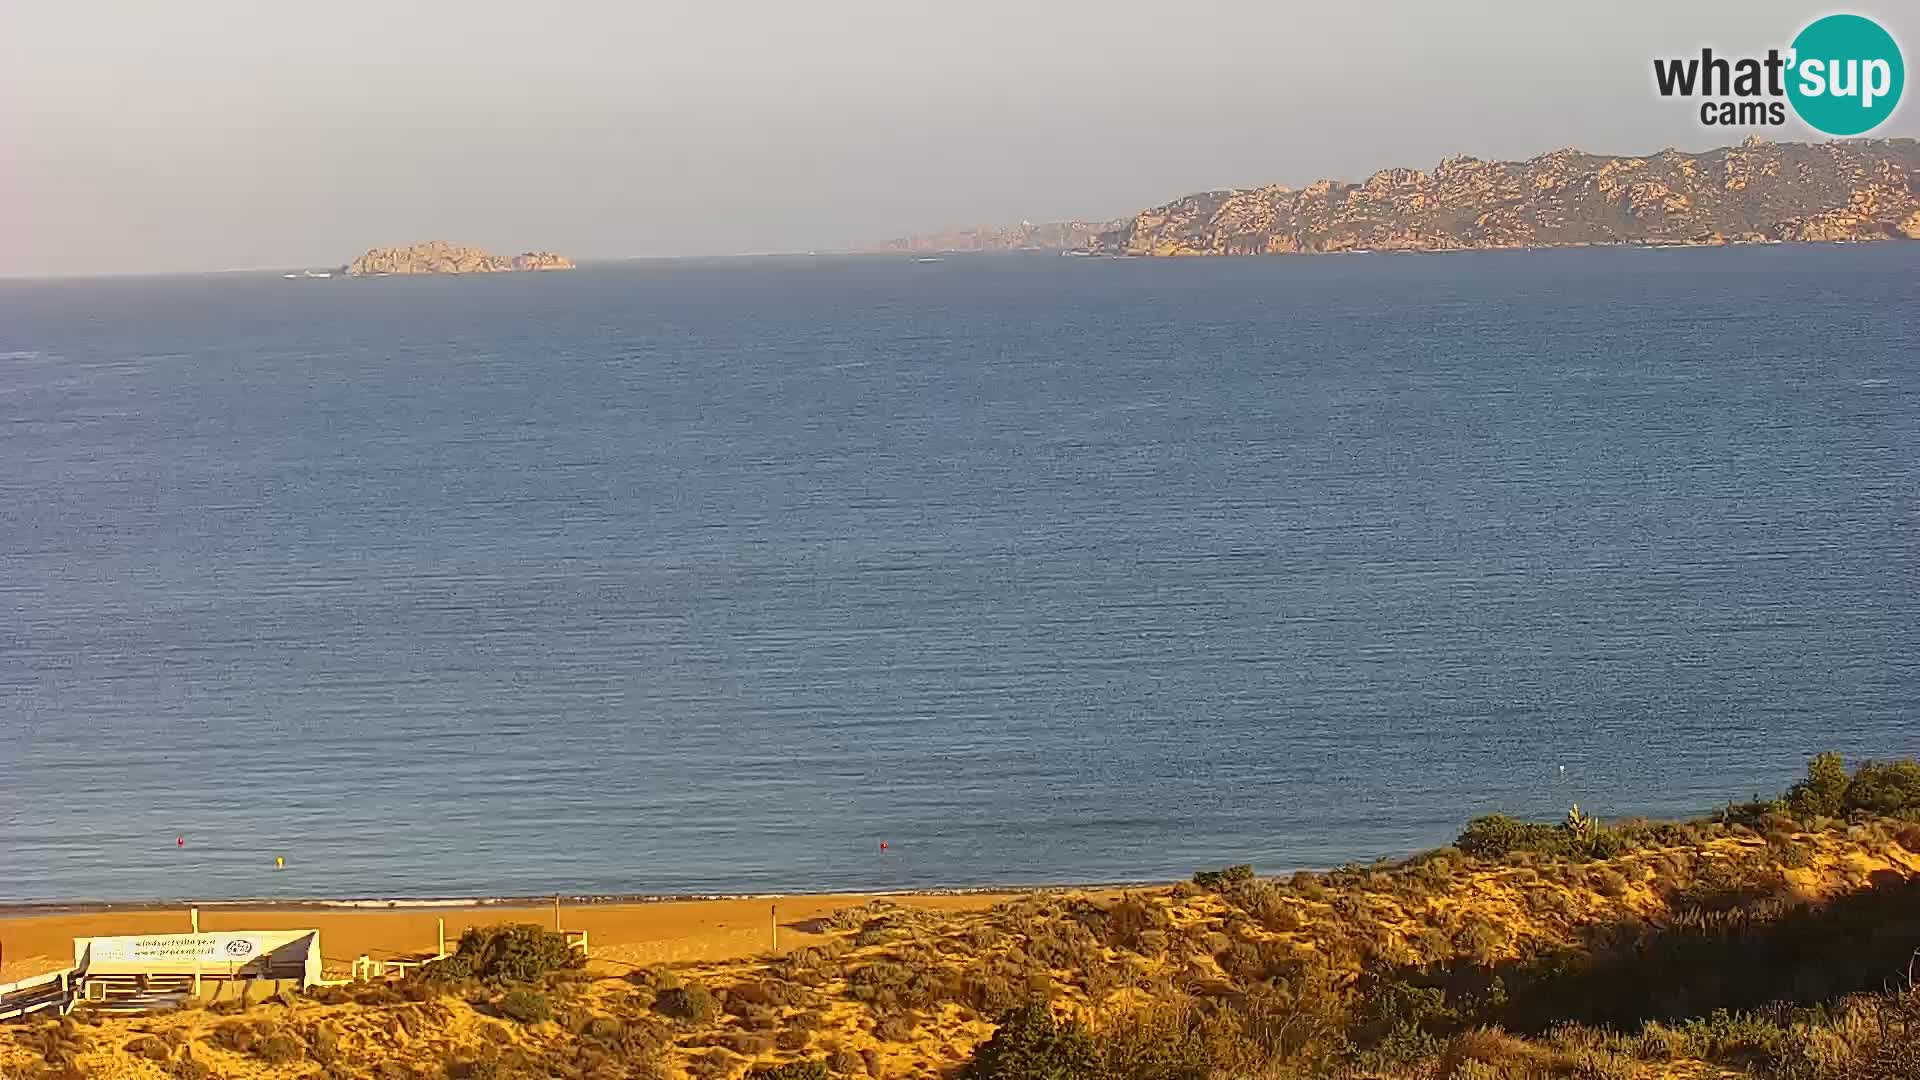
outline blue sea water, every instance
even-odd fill
[[[1233,861],[1272,871],[1394,854],[1445,841],[1476,812],[1682,814],[1784,786],[1817,749],[1881,756],[1920,753],[1920,245],[1149,261],[1025,257],[788,259],[614,264],[554,275],[315,281],[248,275],[0,283],[0,900],[770,891],[1166,878]]]

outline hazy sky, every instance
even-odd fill
[[[0,275],[339,264],[370,246],[446,237],[508,252],[540,247],[586,257],[840,248],[947,225],[1118,215],[1200,189],[1363,176],[1386,165],[1429,166],[1442,156],[1525,157],[1565,145],[1621,154],[1720,145],[1750,133],[1701,128],[1692,106],[1653,95],[1650,59],[1714,47],[1759,53],[1830,7],[1773,0],[1617,0],[1596,4],[1414,0],[1297,4],[1271,0],[779,0],[0,0]],[[1920,9],[1884,1],[1849,9],[1881,19],[1915,61]],[[1878,136],[1920,134],[1920,111],[1910,99]],[[1796,123],[1768,136],[1809,137]]]

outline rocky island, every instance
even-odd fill
[[[512,256],[495,255],[476,247],[440,241],[432,241],[404,247],[372,249],[343,268],[348,276],[490,273],[571,270],[575,266],[569,258],[550,252],[528,252]]]
[[[1425,251],[1616,245],[1681,246],[1771,242],[1851,242],[1920,238],[1920,141],[1908,139],[1852,140],[1821,143],[1776,143],[1757,138],[1695,155],[1670,148],[1646,157],[1604,156],[1568,148],[1523,161],[1486,161],[1464,156],[1446,159],[1430,170],[1388,168],[1357,184],[1324,179],[1299,189],[1276,185],[1198,193],[1140,212],[1091,240],[1087,253],[1147,256],[1240,255],[1369,251]]]

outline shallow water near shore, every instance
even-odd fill
[[[0,283],[0,900],[810,892],[1182,877],[1206,865],[1322,866],[1444,843],[1475,812],[1683,815],[1786,785],[1815,750],[1884,756],[1920,753],[1920,327],[1920,245],[1152,261],[1025,256],[678,261],[472,278],[284,281],[277,274]]]

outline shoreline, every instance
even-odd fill
[[[38,901],[0,901],[0,920],[93,914],[170,912],[188,908],[212,910],[351,912],[551,909],[557,899],[565,907],[594,908],[692,903],[767,901],[819,902],[824,900],[912,898],[963,898],[979,896],[1016,896],[1071,892],[1098,892],[1165,887],[1175,884],[1173,880],[1120,880],[1095,882],[1012,883],[892,889],[855,889],[748,892],[592,894],[587,893],[507,894],[491,896],[283,897],[98,899]]]

